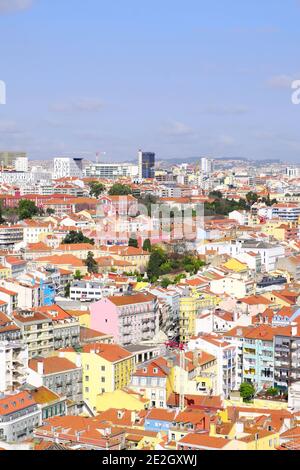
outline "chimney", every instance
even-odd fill
[[[291,325],[291,333],[292,337],[296,337],[298,334],[298,324],[295,322],[294,321]]]
[[[243,433],[244,431],[244,423],[242,422],[237,422],[236,425],[236,433],[237,435]]]
[[[44,365],[42,361],[39,361],[37,364],[37,372],[39,375],[43,375],[44,373]]]
[[[79,368],[82,366],[81,355],[79,354],[77,354],[76,359],[76,367]]]

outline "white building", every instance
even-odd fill
[[[27,172],[28,170],[28,158],[26,157],[17,157],[14,163],[15,170],[18,172]]]
[[[300,177],[300,167],[289,167],[286,169],[286,173],[289,179],[290,177],[291,179]]]
[[[260,254],[261,258],[262,270],[268,272],[274,271],[276,267],[277,261],[281,258],[285,256],[285,250],[283,246],[269,243],[252,240],[237,240],[228,245],[230,248],[230,255],[234,257],[239,254],[244,253],[249,253]]]
[[[122,177],[131,178],[133,179],[138,177],[139,173],[139,169],[138,165],[127,163],[93,163],[85,169],[85,173],[87,177],[96,177],[106,179],[117,179]]]
[[[26,391],[8,395],[0,396],[0,441],[3,441],[12,443],[30,439],[35,428],[41,425],[41,411],[36,403],[28,392]]]
[[[82,163],[82,158],[54,158],[54,165],[53,178],[56,179],[67,178],[72,177],[83,178]]]
[[[28,359],[28,350],[27,346],[23,345],[19,342],[0,341],[0,392],[12,391],[25,384],[27,379]]]
[[[208,335],[199,336],[189,341],[188,346],[189,351],[201,350],[213,355],[217,358],[217,395],[222,394],[226,398],[230,397],[230,392],[239,388],[240,384],[238,378],[237,359],[237,346],[224,341],[224,339],[217,336],[208,334]]]
[[[206,175],[210,175],[214,170],[214,161],[210,159],[206,158],[201,158],[201,169],[202,173]]]

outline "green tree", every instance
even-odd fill
[[[252,191],[248,192],[250,193],[247,193],[246,198],[247,202],[251,205],[252,205],[258,201],[258,197],[257,193],[256,193]]]
[[[165,251],[160,248],[155,248],[151,253],[147,271],[148,278],[153,282],[156,282],[152,280],[154,279],[158,279],[163,272],[162,267],[168,260],[167,253],[166,255]]]
[[[90,183],[89,182],[90,191],[90,195],[95,197],[97,198],[105,191],[105,187],[102,183],[95,181]]]
[[[93,245],[95,244],[95,241],[83,235],[84,234],[80,231],[77,231],[73,230],[69,232],[67,236],[63,239],[62,244],[74,244],[87,243]]]
[[[162,279],[161,285],[163,288],[167,288],[168,286],[172,284],[172,282],[169,278],[165,277],[167,278]]]
[[[132,194],[132,190],[131,190],[130,186],[118,183],[115,183],[111,188],[109,191],[109,195],[112,196],[119,196],[128,195]]]
[[[50,215],[48,216],[55,214],[55,210],[51,208],[47,208],[46,211],[47,215]]]
[[[243,399],[245,403],[252,401],[255,395],[255,389],[253,384],[249,382],[245,382],[241,384],[240,389],[240,394]]]
[[[88,272],[93,274],[97,274],[99,270],[98,265],[95,259],[94,260],[94,255],[92,252],[88,252],[87,259],[86,257],[85,264],[88,268]]]
[[[151,252],[151,250],[152,248],[150,239],[146,239],[143,244],[143,250],[146,251]]]
[[[76,270],[75,274],[74,275],[74,279],[76,280],[80,280],[84,277],[83,276],[80,270]]]
[[[136,238],[130,238],[128,244],[129,248],[130,247],[138,248],[139,247],[138,242]]]
[[[65,298],[69,298],[70,296],[70,290],[71,286],[70,282],[68,282],[65,287],[65,289],[64,294]]]
[[[211,198],[222,199],[223,196],[221,191],[213,191],[209,193],[209,197]]]
[[[275,397],[279,395],[279,391],[278,388],[274,387],[270,387],[266,392],[268,396],[270,396]]]
[[[0,224],[3,224],[5,221],[3,217],[3,210],[2,201],[0,204]]]
[[[20,200],[18,206],[17,212],[20,220],[29,219],[39,214],[39,210],[38,208],[33,201],[29,200]]]

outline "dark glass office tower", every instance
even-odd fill
[[[138,158],[139,166],[139,175],[140,179],[153,179],[155,176],[155,153],[149,152],[142,152],[140,149]]]

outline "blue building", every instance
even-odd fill
[[[149,413],[145,419],[145,431],[159,432],[161,431],[168,432],[171,427],[172,427],[176,417],[177,413],[176,411],[164,409],[159,409],[153,408]]]

